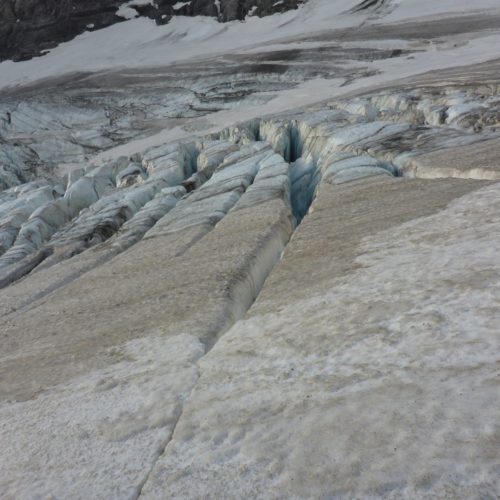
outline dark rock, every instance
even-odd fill
[[[122,0],[0,0],[0,61],[8,59],[19,61],[41,55],[47,50],[62,42],[67,41],[86,30],[93,30],[102,28],[124,20],[122,17],[116,15],[118,8],[126,2]],[[132,6],[140,16],[146,16],[155,20],[157,24],[165,24],[175,15],[184,15],[188,16],[201,15],[216,17],[222,22],[237,20],[243,20],[251,11],[254,15],[263,16],[296,8],[303,0],[284,0],[278,3],[274,0],[220,0],[220,12],[214,0],[193,0],[188,4],[174,11],[173,7],[179,0],[157,0],[149,5]]]

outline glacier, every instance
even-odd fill
[[[27,62],[0,62],[0,402],[0,498],[497,498],[500,494],[498,369],[499,363],[500,66],[498,50],[500,10],[495,1],[429,0],[307,0],[295,10],[221,24],[209,17],[175,17],[164,26],[142,16],[80,35]]]

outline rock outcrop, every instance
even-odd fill
[[[263,16],[296,8],[303,0],[284,0],[277,2],[270,0],[194,0],[180,3],[176,0],[134,0],[127,2],[120,0],[4,0],[0,5],[0,61],[8,59],[19,61],[41,55],[45,51],[87,30],[96,30],[135,16],[146,16],[152,18],[159,24],[166,24],[174,15],[195,16],[201,15],[216,17],[222,22],[242,20],[248,15]]]

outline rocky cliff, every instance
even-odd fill
[[[196,0],[181,3],[176,0],[134,0],[127,2],[120,0],[5,0],[0,3],[0,60],[12,59],[19,61],[37,56],[59,43],[70,39],[86,30],[93,30],[102,28],[124,20],[128,17],[145,16],[152,18],[159,24],[167,23],[174,15],[198,16],[203,15],[216,17],[222,22],[234,20],[242,20],[248,15],[263,16],[296,8],[304,0],[283,0],[279,2],[272,0]]]

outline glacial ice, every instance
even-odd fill
[[[488,2],[383,1],[355,14],[348,13],[359,1],[310,0],[299,12],[222,26],[186,18],[156,30],[136,19],[106,32],[93,32],[22,66],[0,65],[0,84],[45,76],[45,64],[65,73],[98,39],[103,47],[91,62],[81,57],[81,67],[102,72],[59,76],[57,80],[6,90],[0,97],[0,303],[2,346],[0,360],[0,497],[138,498],[312,497],[369,498],[491,498],[498,497],[497,366],[500,109],[497,56],[499,11],[491,0],[489,13],[470,10]],[[106,44],[126,28],[111,58]],[[411,15],[447,11],[443,18],[413,19]]]

